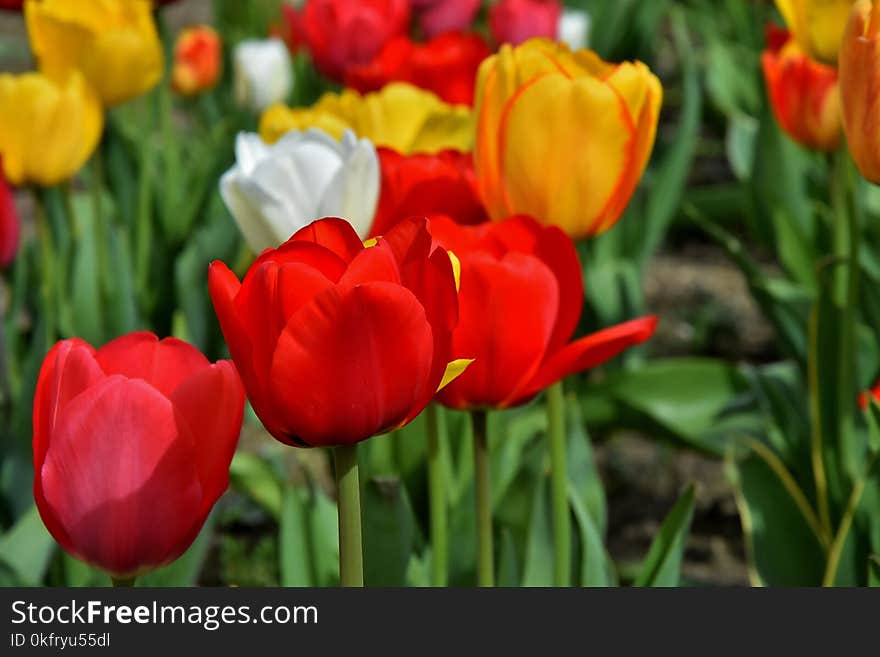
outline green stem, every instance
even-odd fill
[[[95,249],[99,281],[99,297],[102,302],[106,302],[110,297],[108,287],[114,279],[109,267],[109,259],[107,247],[108,243],[108,234],[103,204],[103,195],[105,183],[105,169],[102,151],[99,144],[92,157],[93,177],[91,181],[91,193],[93,212],[93,229],[95,237]]]
[[[808,358],[807,363],[808,373],[808,396],[811,424],[811,462],[816,492],[819,519],[822,535],[830,535],[831,529],[830,512],[828,498],[828,486],[825,468],[823,440],[823,418],[818,369],[818,308],[814,307],[810,315],[808,329]]]
[[[491,494],[487,429],[487,416],[485,411],[477,410],[472,412],[475,494],[477,523],[478,555],[477,563],[478,583],[481,587],[494,587],[493,542],[491,508]]]
[[[338,514],[340,561],[340,584],[344,587],[362,587],[364,583],[360,492],[357,453],[357,444],[335,447],[334,452],[338,498]]]
[[[53,344],[56,338],[57,324],[56,310],[54,300],[55,278],[55,265],[56,261],[54,243],[41,190],[34,189],[35,215],[40,252],[40,295],[43,306],[42,310],[45,323],[45,336],[47,348]]]
[[[136,283],[141,309],[145,316],[149,314],[152,299],[150,281],[150,257],[152,242],[152,182],[153,160],[150,142],[143,142],[140,147],[141,167],[138,194],[135,255]]]
[[[113,588],[127,588],[135,586],[135,577],[127,578],[121,578],[111,577]]]
[[[554,581],[556,586],[569,586],[571,581],[570,540],[570,520],[567,491],[568,487],[565,430],[565,401],[562,381],[547,388],[548,437],[551,463],[551,485],[554,545]]]
[[[446,586],[448,574],[448,554],[447,509],[445,470],[441,440],[440,409],[436,403],[430,403],[426,410],[428,457],[428,468],[432,557],[432,585],[438,587]]]

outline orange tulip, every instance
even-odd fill
[[[880,11],[868,0],[861,0],[855,4],[844,34],[839,55],[839,80],[845,130],[851,154],[863,176],[874,183],[880,184],[880,92]]]
[[[514,48],[506,45],[481,65],[477,82],[475,166],[481,196],[493,221],[517,214],[528,214],[546,225],[557,225],[572,237],[594,236],[610,228],[621,216],[647,164],[654,143],[662,94],[660,82],[642,62],[612,64],[603,61],[591,50],[570,51],[567,46],[543,39],[534,39]]]
[[[835,149],[839,143],[842,127],[837,72],[834,68],[811,59],[802,49],[788,31],[770,26],[767,33],[768,47],[762,55],[762,65],[773,112],[782,129],[794,140],[812,149],[827,151]]]
[[[218,81],[222,68],[222,44],[220,36],[214,29],[206,26],[198,26],[180,31],[175,44],[172,82],[175,92],[185,96],[192,96],[211,89]]]

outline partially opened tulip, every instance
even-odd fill
[[[460,300],[460,320],[453,335],[453,355],[470,354],[475,360],[462,375],[439,393],[440,403],[456,409],[506,408],[523,404],[547,387],[567,376],[600,365],[627,348],[645,341],[652,336],[656,323],[655,316],[637,319],[570,342],[580,317],[583,301],[582,271],[572,240],[556,227],[543,227],[530,217],[518,216],[501,221],[472,226],[463,226],[443,216],[431,220],[431,233],[438,244],[456,254],[461,263]]]
[[[876,184],[880,184],[880,106],[877,101],[880,96],[880,10],[868,0],[860,0],[854,7],[842,41],[839,62],[839,80],[845,130],[850,152],[860,171],[865,178]]]
[[[341,93],[326,93],[311,108],[289,108],[280,104],[273,105],[261,117],[259,129],[260,135],[266,142],[273,143],[290,130],[301,130],[311,127],[319,127],[338,139],[346,129],[352,129],[357,136],[367,139],[377,146],[388,147],[405,154],[424,152],[431,153],[447,149],[470,151],[473,144],[473,118],[469,107],[445,103],[434,94],[406,83],[391,83],[376,92],[363,95],[347,89]]]
[[[0,155],[0,268],[6,268],[14,259],[18,250],[20,231],[20,221],[12,192],[3,174],[2,157]]]
[[[292,91],[295,81],[290,55],[283,41],[274,38],[262,40],[247,40],[240,43],[235,47],[232,58],[235,97],[238,104],[256,113],[264,110],[273,104],[285,101]]]
[[[534,37],[556,38],[562,13],[562,4],[556,0],[498,0],[489,10],[489,24],[492,35],[498,44],[518,45]]]
[[[172,338],[160,341],[150,333],[134,333],[119,338],[97,350],[77,338],[58,342],[45,358],[37,383],[33,415],[34,497],[41,516],[50,533],[65,550],[122,581],[128,581],[178,558],[196,538],[210,510],[228,486],[229,467],[241,428],[245,394],[232,362],[222,360],[212,365],[195,347]]]
[[[208,288],[233,360],[238,364],[251,404],[268,431],[280,441],[295,446],[334,446],[339,505],[340,581],[345,586],[363,585],[360,509],[356,443],[403,426],[420,413],[440,388],[462,371],[467,362],[450,362],[451,336],[459,314],[453,261],[447,252],[433,248],[425,219],[411,219],[365,245],[346,220],[326,218],[310,224],[277,249],[265,251],[253,264],[242,282],[221,262],[211,264]]]
[[[268,145],[255,133],[239,133],[236,143],[236,164],[221,177],[220,188],[222,196],[252,251],[257,254],[269,248],[275,248],[317,217],[330,216],[346,216],[361,237],[366,238],[372,224],[379,193],[379,165],[375,149],[369,141],[356,138],[351,131],[345,132],[340,142],[316,128],[303,132],[291,131],[273,145]]]
[[[832,67],[810,59],[788,33],[771,27],[768,32],[768,49],[762,54],[762,65],[773,112],[781,127],[791,138],[809,148],[828,151],[835,149],[839,142],[842,129],[842,120],[837,78],[837,71]]]
[[[378,151],[381,170],[381,190],[378,206],[370,233],[373,237],[383,235],[403,220],[415,216],[426,216],[445,215],[462,224],[475,224],[485,222],[488,218],[479,197],[470,154],[447,150],[432,154],[402,155],[393,150],[382,148]]]
[[[6,177],[13,185],[35,184],[49,187],[64,181],[76,174],[89,158],[98,144],[103,128],[103,113],[100,101],[78,72],[73,72],[62,82],[38,73],[28,73],[20,75],[0,74],[0,152],[3,156],[3,166]]]
[[[833,64],[837,59],[842,35],[851,9],[856,0],[776,0],[776,4],[787,25],[794,35],[803,50],[814,59]]]
[[[409,22],[409,0],[360,0],[356,2],[349,0],[306,0],[298,22],[300,32],[316,66],[323,74],[335,80],[342,81],[349,67],[369,62],[382,48],[389,39],[406,33]]]
[[[491,54],[483,38],[475,34],[445,33],[421,45],[404,36],[390,40],[376,57],[366,64],[349,68],[345,77],[346,85],[362,93],[378,90],[390,82],[397,81],[407,82],[434,93],[447,103],[472,105],[478,68],[482,61]]]
[[[410,0],[413,9],[418,15],[418,23],[424,35],[429,38],[448,32],[465,30],[471,26],[481,6],[481,0]]]
[[[219,33],[207,26],[198,26],[183,30],[177,37],[174,50],[174,62],[172,70],[172,84],[175,91],[181,95],[190,96],[206,91],[214,87],[219,79],[222,69],[222,42]]]
[[[477,86],[475,168],[482,198],[492,219],[499,220],[514,214],[529,214],[544,224],[558,226],[574,238],[600,234],[615,224],[625,208],[647,164],[654,142],[663,92],[659,81],[642,62],[607,64],[591,51],[570,51],[566,46],[546,40],[533,40],[515,48],[505,46],[481,65]]]
[[[146,93],[158,83],[163,71],[163,55],[152,13],[153,6],[150,0],[26,0],[25,13],[31,46],[41,70],[53,75],[66,75],[72,70],[80,70],[105,104],[112,106]]]

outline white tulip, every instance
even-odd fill
[[[258,114],[273,103],[285,101],[291,92],[294,84],[294,75],[290,56],[286,46],[279,38],[265,40],[246,40],[236,45],[233,56],[234,90],[237,103]]]
[[[559,41],[566,43],[573,50],[579,50],[588,47],[589,43],[589,35],[591,24],[591,20],[588,13],[580,10],[565,8],[562,12],[559,19],[557,31]]]
[[[315,220],[327,216],[338,216],[348,220],[362,239],[368,235],[373,221],[380,190],[380,169],[375,147],[367,139],[358,139],[352,131],[346,131],[340,143],[319,129],[310,129],[303,132],[291,130],[273,145],[266,144],[256,133],[239,133],[236,143],[236,164],[222,176],[220,183],[221,195],[251,249],[256,253],[279,246],[298,230]]]

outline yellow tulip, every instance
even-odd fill
[[[593,236],[610,228],[622,214],[648,162],[655,138],[663,87],[658,80],[642,62],[615,64],[604,63],[593,51],[570,51],[565,45],[542,39],[534,39],[514,48],[506,45],[481,65],[477,80],[475,166],[479,189],[491,217],[497,221],[513,214],[528,214],[545,224],[558,226],[574,237]]]
[[[87,161],[98,144],[103,127],[103,112],[100,101],[78,72],[73,72],[64,82],[58,82],[40,73],[28,73],[21,75],[0,74],[0,151],[6,176],[14,184],[34,183],[43,186],[52,186],[72,177]]]
[[[163,68],[163,55],[152,13],[151,0],[26,0],[25,15],[32,49],[43,71],[53,76],[66,74],[72,69],[80,69],[106,106],[112,106],[146,93],[160,80]]]
[[[776,0],[776,4],[786,23],[803,49],[815,59],[828,63],[836,62],[841,39],[850,11],[855,0]]]
[[[860,0],[854,7],[842,40],[839,61],[839,84],[844,120],[844,127],[851,155],[863,176],[876,184],[880,184],[880,106],[877,101],[880,93],[880,7],[867,0]]]
[[[436,152],[445,149],[471,151],[473,138],[473,125],[471,112],[467,107],[447,104],[431,93],[405,83],[393,83],[376,92],[363,95],[348,89],[339,94],[325,93],[312,108],[288,108],[282,105],[275,105],[266,110],[260,120],[260,134],[265,141],[273,143],[290,130],[300,130],[310,127],[321,128],[338,139],[345,129],[351,129],[360,137],[366,138],[377,146],[389,147],[403,154]]]

